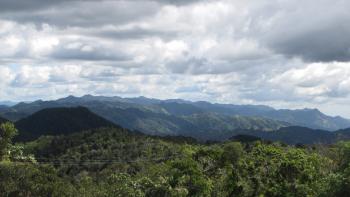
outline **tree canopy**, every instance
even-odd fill
[[[10,146],[17,147],[19,154],[12,150],[12,155],[6,157],[7,162],[0,162],[0,193],[6,196],[131,196],[238,196],[246,197],[251,196],[347,196],[350,191],[350,142],[341,142],[335,145],[309,146],[290,146],[278,143],[258,141],[252,141],[244,143],[231,141],[221,143],[205,144],[196,143],[190,140],[181,140],[175,137],[157,137],[149,136],[119,128],[102,128],[73,134],[66,136],[44,136],[34,141],[23,144],[11,145],[11,139],[16,133],[16,129],[9,123],[1,125],[2,139],[4,143],[2,150],[11,150]]]

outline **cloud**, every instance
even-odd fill
[[[254,90],[247,90],[244,97],[253,98],[257,100],[273,101],[274,100],[286,101],[290,102],[297,101],[315,103],[326,103],[335,99],[348,98],[350,91],[350,63],[343,63],[336,62],[332,63],[313,63],[305,65],[303,68],[293,68],[284,72],[279,75],[267,80],[260,89]]]
[[[3,19],[12,20],[21,23],[34,23],[40,28],[41,24],[48,24],[62,28],[71,27],[96,27],[109,24],[123,24],[151,16],[156,12],[159,5],[153,2],[148,1],[141,3],[138,1],[123,1],[119,0],[111,1],[91,1],[69,0],[53,1],[29,0],[31,1],[29,9],[24,9],[27,7],[26,3],[6,3],[5,7],[1,6],[4,11],[0,15]],[[22,5],[17,8],[17,4]]]
[[[242,2],[236,1],[211,1],[207,0],[179,1],[167,0],[103,1],[89,1],[61,0],[57,1],[30,0],[26,1],[0,1],[2,11],[0,15],[2,19],[12,20],[21,23],[35,23],[40,29],[42,24],[48,24],[64,29],[75,27],[83,28],[82,33],[88,31],[96,36],[114,39],[141,39],[149,37],[160,37],[166,39],[196,35],[200,41],[213,36],[215,41],[222,37],[226,39],[225,43],[232,43],[225,52],[239,50],[243,51],[259,49],[263,51],[268,49],[288,57],[299,57],[307,61],[323,61],[327,62],[334,61],[348,61],[350,57],[350,40],[346,39],[350,32],[349,23],[350,15],[346,8],[350,6],[349,2],[345,0],[330,1],[326,0],[317,1],[317,7],[314,0],[307,0],[302,3],[291,1],[268,1],[264,0],[259,2],[249,1]],[[237,49],[232,48],[233,41],[237,41],[236,45],[243,45]],[[258,53],[252,52],[240,55],[249,57]],[[107,28],[103,31],[97,31],[105,26],[114,28]],[[226,47],[219,43],[219,51]]]
[[[79,60],[100,61],[104,60],[105,61],[126,61],[130,59],[132,57],[130,57],[122,51],[111,48],[106,48],[108,47],[101,46],[95,43],[91,43],[75,41],[74,42],[70,42],[62,43],[57,47],[50,53],[50,57],[57,59]]]
[[[82,95],[87,93],[96,94],[131,96],[141,95],[162,98],[180,98],[230,103],[271,104],[275,106],[315,106],[332,111],[328,105],[338,106],[349,98],[349,72],[350,42],[348,38],[350,17],[347,9],[350,5],[348,1],[308,0],[302,2],[271,0],[252,1],[224,0],[192,0],[188,1],[156,0],[77,1],[73,0],[45,1],[41,0],[13,1],[0,1],[0,47],[7,50],[0,51],[0,97],[6,99],[25,100],[39,98],[56,98],[69,94]]]
[[[68,2],[72,0],[58,0],[54,1],[38,0],[27,0],[11,1],[1,0],[0,2],[1,4],[0,11],[5,12],[23,11],[27,11],[29,10],[31,11],[45,8],[57,5],[64,2]]]
[[[350,21],[350,14],[347,9],[350,5],[350,2],[342,0],[334,1],[321,0],[316,3],[312,0],[308,0],[301,3],[286,1],[282,1],[281,3],[277,3],[278,9],[276,9],[269,29],[262,33],[264,33],[263,39],[269,47],[278,53],[281,53],[287,56],[297,56],[302,58],[307,61],[320,61],[324,62],[339,61],[345,62],[350,60],[350,40],[346,38],[350,31],[350,27],[347,25]]]

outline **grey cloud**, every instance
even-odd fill
[[[276,70],[283,65],[284,69],[290,68],[290,65],[285,64],[287,60],[280,56],[275,56],[262,58],[258,59],[254,58],[241,60],[240,58],[227,60],[217,60],[204,57],[195,57],[187,56],[182,59],[174,60],[166,63],[167,69],[173,73],[182,74],[190,74],[194,75],[209,74],[224,74],[232,72],[236,72],[242,75],[248,76],[247,82],[252,78],[261,77],[262,73],[267,74],[271,74],[269,70]]]
[[[192,57],[193,58],[186,58],[182,60],[179,60],[168,62],[166,66],[171,72],[179,74],[188,73],[192,73],[197,71],[194,70],[198,70],[205,66],[207,64],[207,60],[203,58],[201,59],[196,58]]]
[[[72,0],[20,0],[12,1],[4,0],[0,0],[0,11],[3,12],[12,12],[21,11],[26,10],[24,11],[32,10],[36,10],[53,6],[57,5],[63,2],[68,2]]]
[[[183,5],[188,5],[193,3],[200,2],[211,1],[209,0],[150,0],[153,1],[166,4],[171,4],[180,6]]]
[[[12,12],[21,11],[36,10],[45,9],[64,4],[68,4],[77,3],[81,4],[86,3],[94,3],[115,2],[128,2],[137,3],[154,2],[164,4],[183,5],[187,5],[195,2],[204,1],[209,1],[207,0],[0,0],[0,11],[5,12]]]
[[[33,23],[39,26],[44,23],[61,27],[73,26],[84,27],[91,27],[112,24],[124,24],[128,22],[146,18],[156,14],[160,7],[167,4],[179,6],[192,4],[193,3],[208,0],[22,0],[16,1],[0,0],[0,17],[4,19],[13,20],[22,23]]]
[[[244,99],[250,99],[256,101],[262,102],[267,101],[281,100],[286,101],[292,101],[296,99],[296,98],[289,95],[288,97],[286,93],[280,90],[271,90],[270,87],[259,87],[261,88],[257,88],[247,89],[241,92],[241,93],[240,97]]]
[[[112,67],[107,67],[103,68],[90,70],[83,70],[80,74],[81,77],[90,81],[94,81],[107,82],[115,80],[117,77],[122,76],[120,71]]]
[[[200,92],[201,90],[202,89],[197,86],[187,86],[185,87],[180,87],[175,90],[176,93],[191,93]]]
[[[9,5],[4,7],[4,12],[0,13],[0,18],[11,20],[22,23],[33,23],[39,26],[44,23],[60,27],[67,27],[71,26],[82,27],[93,27],[114,24],[122,25],[128,22],[133,21],[154,15],[160,6],[151,2],[141,4],[136,1],[90,1],[66,0],[58,1],[61,3],[48,3],[48,2],[34,9],[35,4],[41,4],[41,1],[37,1],[31,0],[35,3],[29,7],[33,6],[33,10],[25,9],[25,5],[22,10],[20,8],[14,12],[11,10]],[[16,3],[13,3],[13,7],[15,7]],[[2,7],[1,2],[0,7]]]
[[[284,54],[288,57],[300,57],[307,61],[315,62],[350,61],[350,39],[347,38],[350,33],[350,13],[348,9],[350,6],[350,2],[341,0],[335,1],[328,1],[322,0],[317,2],[309,0],[302,3],[288,3],[281,5],[282,7],[276,10],[276,15],[271,26],[263,35],[265,44],[269,46],[273,50],[278,53]]]
[[[155,30],[138,27],[122,30],[97,30],[93,32],[88,32],[86,33],[94,36],[107,38],[114,39],[122,39],[120,40],[129,39],[140,39],[152,37],[157,37],[161,38],[165,40],[169,40],[173,39],[178,36],[178,32],[164,30],[164,31],[159,30]]]
[[[285,35],[286,37],[279,38],[273,40],[269,43],[274,50],[280,53],[284,54],[288,56],[294,56],[301,57],[305,60],[310,61],[322,61],[326,62],[333,61],[350,61],[350,41],[347,37],[350,33],[350,28],[336,28],[340,26],[338,24],[334,24],[332,27],[321,30],[316,30],[309,32],[304,32],[299,35]]]
[[[68,48],[64,46],[61,45],[60,47],[56,47],[52,53],[50,55],[51,59],[52,58],[63,60],[77,60],[98,61],[126,61],[131,60],[131,56],[130,56],[126,54],[121,51],[114,49],[110,49],[98,47],[98,48],[92,46],[91,50],[84,50],[84,45],[81,46],[77,48]]]

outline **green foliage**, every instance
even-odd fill
[[[222,160],[224,163],[229,164],[236,165],[239,160],[242,156],[244,152],[242,145],[243,144],[241,144],[237,142],[230,142],[232,143],[225,144],[223,145],[223,149]]]
[[[0,161],[7,159],[8,159],[10,153],[10,149],[12,144],[12,138],[18,134],[18,132],[13,123],[7,122],[0,125]]]
[[[286,148],[276,145],[265,145],[258,143],[245,157],[237,168],[238,171],[233,172],[229,180],[231,183],[230,187],[233,193],[238,193],[242,196],[297,196],[317,196],[322,188],[322,183],[326,180],[322,179],[330,173],[328,167],[330,164],[330,160],[313,153],[309,153],[302,149]]]
[[[181,159],[170,162],[170,170],[168,175],[170,178],[170,184],[172,188],[176,188],[181,189],[185,191],[188,190],[188,195],[193,196],[210,196],[212,188],[212,184],[209,178],[205,176],[205,175],[198,165],[194,160],[187,158]]]
[[[338,152],[339,156],[337,157],[341,160],[337,161],[339,162],[339,167],[342,169],[348,168],[350,163],[350,142],[339,142],[337,145]]]
[[[0,163],[0,175],[1,179],[0,184],[0,192],[1,196],[32,197],[30,196],[41,197],[49,196],[56,197],[75,196],[76,192],[69,182],[65,181],[57,176],[56,170],[52,167],[48,166],[39,166],[31,164]]]
[[[347,196],[350,191],[350,142],[342,142],[332,146],[299,146],[295,147],[274,143],[253,142],[245,144],[238,142],[228,142],[209,145],[194,143],[190,140],[168,137],[153,137],[119,128],[110,129],[103,128],[72,134],[68,136],[42,137],[23,146],[18,144],[8,147],[10,162],[0,162],[0,193],[6,196],[58,196],[111,197],[117,196],[148,197],[213,196],[221,197],[230,196],[244,197],[249,196],[318,196],[322,197],[335,196]],[[34,154],[35,158],[28,157],[27,154]]]

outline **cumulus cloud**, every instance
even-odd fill
[[[307,0],[302,2],[273,0],[250,1],[226,0],[192,0],[188,1],[154,0],[77,1],[73,0],[46,1],[40,0],[14,1],[0,1],[0,47],[7,50],[0,50],[0,95],[2,99],[28,100],[40,98],[55,98],[71,94],[77,95],[90,94],[133,96],[141,95],[162,98],[179,98],[231,103],[271,104],[278,107],[313,106],[319,107],[333,113],[329,105],[338,106],[350,97],[349,64],[350,56],[349,25],[350,15],[347,9],[350,5],[347,0]]]
[[[303,68],[297,69],[293,69],[289,70],[278,76],[270,80],[271,84],[278,85],[293,88],[288,90],[301,97],[321,98],[322,97],[326,98],[343,97],[347,97],[350,93],[350,63],[335,63],[315,63],[307,65]]]

